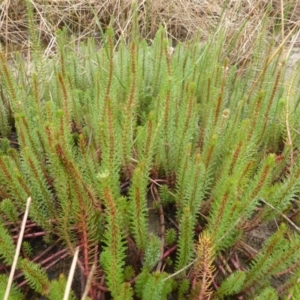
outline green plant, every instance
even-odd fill
[[[299,271],[299,237],[283,224],[275,229],[251,262],[243,268],[238,263],[238,252],[246,253],[245,236],[274,218],[281,224],[287,220],[281,216],[289,214],[298,201],[300,165],[298,154],[299,114],[299,92],[296,88],[300,78],[296,73],[288,88],[284,79],[284,66],[280,61],[278,50],[270,48],[270,54],[265,57],[259,55],[265,41],[262,33],[257,42],[257,50],[245,69],[240,68],[225,55],[225,33],[221,31],[201,46],[194,42],[177,45],[173,54],[169,51],[170,43],[163,28],[158,31],[152,45],[136,36],[129,41],[115,45],[113,31],[109,28],[103,37],[103,47],[97,50],[92,41],[77,48],[68,40],[64,31],[57,32],[58,48],[57,59],[44,59],[38,39],[32,38],[32,70],[25,74],[25,62],[18,60],[19,74],[12,73],[3,52],[0,52],[1,117],[0,192],[1,201],[0,240],[0,257],[5,266],[11,266],[14,253],[14,233],[18,227],[18,218],[25,208],[25,200],[30,196],[32,200],[24,239],[32,239],[31,247],[24,242],[12,293],[18,298],[25,283],[36,293],[54,298],[63,294],[64,277],[50,281],[46,272],[57,261],[74,254],[76,246],[80,247],[78,271],[89,285],[89,298],[94,299],[100,294],[117,299],[167,299],[169,295],[176,295],[180,298],[206,299],[240,295],[251,298],[283,297],[294,290],[297,280],[291,277],[288,286],[272,286],[272,277]],[[35,240],[38,235],[44,237],[43,241],[50,249],[55,243],[62,253],[56,258],[26,257],[35,252]],[[17,150],[7,144],[12,139],[12,132],[17,134]],[[153,229],[150,215],[156,215],[159,224],[158,229]],[[7,275],[1,275],[0,286],[5,286]],[[30,23],[33,17],[28,13]]]

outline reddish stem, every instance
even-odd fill
[[[40,236],[44,236],[46,234],[45,231],[40,232],[28,234],[26,234],[22,237],[25,239],[26,238],[32,238]],[[16,235],[12,237],[14,238],[12,239],[17,240],[19,237],[19,235]]]
[[[170,256],[172,252],[173,252],[177,249],[177,245],[175,245],[166,251],[165,252],[162,258],[165,259],[166,257]]]

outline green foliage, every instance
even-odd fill
[[[275,289],[271,287],[268,287],[266,288],[253,299],[256,300],[262,300],[266,299],[271,300],[275,300],[279,299],[277,293]]]
[[[7,154],[8,151],[10,147],[10,143],[9,139],[5,138],[3,138],[0,142],[0,152],[3,154]],[[2,136],[6,136],[4,133]]]
[[[147,223],[147,186],[148,178],[144,175],[148,173],[144,171],[145,165],[144,163],[140,163],[140,165],[135,168],[132,178],[132,184],[130,190],[130,207],[129,211],[131,215],[132,231],[135,238],[138,249],[145,250],[147,240],[148,236],[147,231],[148,224]]]
[[[143,265],[145,269],[152,270],[158,262],[160,258],[161,255],[160,250],[161,246],[161,242],[159,238],[154,234],[150,234],[148,240],[147,247],[145,250]]]
[[[63,274],[59,276],[58,280],[52,280],[50,284],[50,290],[48,296],[49,300],[62,299],[63,299],[66,286],[67,282],[65,277]],[[75,300],[76,298],[74,295],[73,291],[71,291],[71,293],[69,297],[69,300]]]
[[[124,270],[124,280],[127,281],[134,277],[134,270],[132,266],[126,266]]]
[[[175,243],[176,241],[176,232],[174,228],[171,228],[167,230],[165,234],[165,238],[166,242],[167,245],[171,245]]]
[[[290,241],[285,238],[285,234],[287,233],[287,228],[283,223],[277,232],[274,233],[264,244],[261,252],[257,255],[252,263],[250,268],[246,274],[246,277],[244,285],[244,289],[255,286],[257,291],[259,290],[258,285],[262,286],[267,283],[269,278],[274,275],[287,269],[287,267],[293,265],[298,262],[300,258],[299,247],[300,239],[298,235],[292,235]]]
[[[29,242],[25,241],[23,241],[22,246],[23,251],[25,252],[27,256],[31,257],[33,253],[33,249]]]
[[[224,296],[236,294],[242,290],[243,286],[246,276],[245,272],[239,271],[237,271],[233,273],[223,281],[221,285],[216,292],[214,296],[217,298],[222,299]]]
[[[28,283],[33,290],[41,294],[42,295],[47,295],[49,291],[50,285],[47,275],[44,269],[43,269],[37,264],[26,259],[22,259],[20,262],[20,266],[25,277],[28,282]]]
[[[12,222],[17,223],[18,219],[18,213],[16,208],[13,203],[10,199],[3,199],[0,204],[0,209],[2,213],[3,214],[4,214],[7,219]]]
[[[121,293],[120,289],[124,280],[124,276],[123,272],[124,266],[125,250],[121,225],[118,207],[122,205],[122,197],[119,202],[118,199],[114,199],[113,192],[110,186],[110,181],[108,173],[102,173],[97,176],[101,185],[103,198],[107,209],[107,223],[106,228],[104,234],[104,239],[106,246],[103,250],[100,257],[101,264],[102,264],[107,277],[107,282],[112,294],[114,298]]]
[[[162,185],[160,188],[160,195],[161,201],[163,205],[173,204],[175,200],[175,198],[171,191],[169,189],[167,185]]]
[[[178,192],[177,196],[179,212],[181,212],[184,207],[189,207],[192,218],[195,219],[200,208],[202,202],[205,195],[206,187],[206,172],[204,164],[201,160],[201,156],[199,153],[195,153],[194,157],[190,158],[191,152],[191,144],[186,144],[187,146],[186,155],[182,159],[182,166],[180,166],[178,174],[177,186]]]
[[[287,89],[284,79],[284,69],[279,63],[279,54],[272,59],[260,56],[264,46],[264,33],[257,39],[252,57],[241,66],[224,51],[234,46],[225,47],[226,42],[225,33],[221,30],[203,44],[192,42],[177,45],[171,54],[169,50],[170,43],[163,28],[158,31],[151,45],[134,36],[115,45],[113,31],[109,28],[103,36],[103,44],[99,50],[91,40],[85,45],[76,45],[68,39],[64,30],[57,32],[58,50],[55,59],[46,59],[42,54],[42,47],[34,30],[31,2],[27,0],[29,32],[31,37],[32,69],[28,71],[24,61],[17,58],[18,76],[13,72],[12,63],[6,60],[4,53],[0,51],[0,209],[1,213],[0,234],[0,257],[5,269],[10,269],[15,251],[14,242],[27,197],[32,196],[26,235],[18,266],[32,291],[52,299],[62,299],[66,281],[63,277],[50,282],[45,271],[31,256],[37,254],[35,241],[29,238],[38,231],[49,244],[56,239],[71,255],[76,247],[80,247],[78,269],[84,281],[91,280],[89,294],[91,300],[100,291],[116,299],[166,299],[171,295],[183,300],[197,294],[211,294],[217,299],[239,295],[260,299],[285,295],[290,291],[297,295],[297,279],[291,278],[276,294],[271,287],[273,277],[298,268],[300,239],[284,225],[282,216],[294,208],[300,194],[299,123],[300,106],[292,101],[292,95],[299,99],[296,74]],[[245,270],[240,271],[231,260],[243,250],[242,237],[275,217],[280,225],[266,241],[250,263],[246,262]],[[230,276],[219,275],[213,284],[216,266],[221,268],[220,256],[234,270]],[[209,248],[202,244],[201,252],[195,237],[205,231],[209,237]],[[157,212],[158,230],[154,232],[151,226]],[[20,295],[18,290],[13,286],[12,295]],[[8,277],[2,276],[1,290]],[[206,257],[210,261],[199,261],[199,257]],[[139,19],[135,15],[135,30]],[[211,248],[211,256],[204,252]],[[73,292],[71,299],[78,296]]]
[[[12,264],[15,250],[15,247],[12,239],[5,227],[0,222],[0,255],[1,259],[3,259],[6,264],[10,265]]]
[[[147,269],[143,269],[140,273],[137,279],[135,284],[135,288],[136,296],[140,298],[142,297],[144,289],[144,285],[145,286],[147,282],[150,277],[150,273]]]
[[[9,300],[18,300],[23,299],[23,295],[21,291],[17,288],[15,284],[13,284],[11,288],[9,296]],[[0,298],[3,299],[4,299],[5,292],[7,287],[8,279],[8,277],[4,275],[0,275]]]
[[[186,295],[189,289],[190,283],[188,279],[183,279],[180,283],[178,289],[178,299],[181,300],[186,299]]]
[[[183,214],[182,218],[180,222],[180,232],[178,240],[178,251],[176,265],[176,270],[179,270],[185,266],[189,263],[193,255],[193,240],[194,236],[193,231],[194,221],[189,208],[185,208]]]
[[[136,288],[137,296],[142,299],[163,299],[161,300],[167,299],[167,297],[172,290],[172,284],[173,284],[171,280],[163,280],[165,279],[167,274],[163,273],[155,272],[151,274],[146,271],[142,272],[138,279],[136,283]]]
[[[300,283],[299,274],[300,274],[298,270],[287,283],[286,285],[288,286],[288,291],[286,291],[286,295],[285,299],[290,299],[295,300],[299,298],[300,294],[300,288],[299,281]]]
[[[132,300],[133,298],[133,291],[130,284],[128,283],[122,283],[118,292],[120,293],[114,297],[116,298],[113,299],[120,300]]]

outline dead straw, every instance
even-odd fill
[[[70,295],[71,287],[74,275],[77,262],[78,258],[79,251],[79,247],[78,246],[75,250],[74,256],[72,262],[72,263],[69,274],[66,287],[65,289],[64,296],[63,300],[68,300]]]
[[[14,258],[7,286],[4,297],[4,300],[8,300],[9,298],[11,288],[13,281],[14,275],[18,260],[22,242],[26,224],[29,211],[29,209],[31,202],[31,198],[30,196],[27,200],[26,204],[26,208],[23,219],[19,236],[16,249]]]

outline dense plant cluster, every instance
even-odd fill
[[[4,293],[15,251],[14,242],[28,196],[33,198],[10,299],[21,299],[28,290],[23,288],[25,284],[34,292],[52,299],[62,299],[66,282],[65,275],[50,280],[48,272],[56,261],[74,253],[79,246],[78,271],[83,279],[80,296],[86,288],[91,299],[178,299],[219,299],[242,296],[246,299],[275,299],[287,297],[299,298],[298,282],[300,258],[300,241],[298,229],[290,218],[297,222],[300,166],[298,154],[299,132],[300,94],[296,87],[299,82],[296,72],[287,84],[284,79],[284,64],[280,59],[280,52],[269,46],[269,56],[260,56],[265,45],[263,35],[257,39],[253,57],[237,67],[224,54],[225,39],[221,31],[200,47],[197,41],[177,45],[173,52],[164,30],[160,29],[151,45],[134,33],[129,43],[115,44],[113,31],[108,29],[103,38],[103,46],[99,49],[91,42],[78,48],[67,41],[64,32],[58,33],[58,54],[51,59],[43,57],[38,40],[32,31],[32,64],[27,66],[20,56],[12,66],[0,51],[1,90],[0,115],[1,150],[0,161],[0,253],[1,261],[0,294]],[[276,220],[278,226],[256,251],[247,246],[247,235],[272,220]],[[49,250],[55,243],[60,254],[47,261],[36,254],[36,238],[41,235]],[[274,284],[275,278],[284,278],[282,285]],[[76,299],[76,291],[69,298]]]

